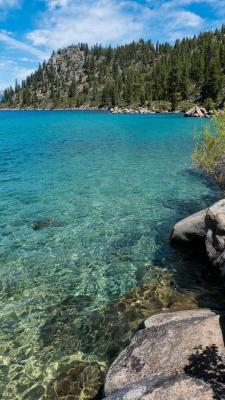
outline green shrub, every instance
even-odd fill
[[[215,110],[216,109],[216,105],[214,101],[210,98],[207,98],[204,102],[203,104],[207,111],[211,110]]]
[[[222,156],[225,155],[225,112],[218,114],[204,127],[200,138],[194,150],[192,157],[193,160],[196,165],[203,170],[209,173],[213,173],[213,170],[216,162],[221,159]]]

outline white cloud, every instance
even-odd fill
[[[106,44],[110,43],[117,44],[139,39],[140,37],[157,39],[162,40],[172,40],[176,31],[185,36],[197,33],[208,25],[206,21],[199,15],[185,8],[195,3],[204,3],[215,5],[216,0],[146,0],[143,4],[136,0],[45,0],[47,7],[46,12],[42,14],[37,24],[37,28],[27,34],[27,39],[30,40],[33,46],[42,46],[51,50],[55,49],[79,42],[86,42],[90,44],[99,43]]]
[[[70,0],[48,0],[47,3],[49,9],[52,10],[58,7],[67,7],[69,4]]]
[[[0,30],[0,42],[4,45],[1,47],[5,48],[5,56],[0,56],[0,90],[1,90],[10,85],[14,85],[15,79],[17,78],[19,82],[24,79],[32,72],[37,68],[38,62],[48,58],[49,53],[43,51],[38,49],[31,45],[21,41],[15,39],[9,32]]]
[[[198,15],[188,11],[178,11],[171,14],[170,14],[169,18],[171,19],[170,28],[174,30],[174,29],[186,27],[195,28],[203,25],[204,20]]]
[[[20,1],[18,0],[0,0],[0,6],[1,8],[5,8],[16,7],[20,5]]]
[[[35,15],[36,21],[33,30],[28,32],[24,30],[25,40],[20,40],[8,32],[0,30],[0,40],[4,45],[5,53],[15,60],[16,65],[7,72],[9,65],[5,65],[5,75],[1,66],[1,80],[5,76],[4,82],[8,82],[8,78],[10,74],[12,83],[16,75],[24,77],[38,61],[47,58],[51,51],[74,43],[85,42],[92,44],[98,43],[115,45],[143,38],[162,41],[173,41],[177,38],[197,34],[201,31],[216,28],[223,22],[225,14],[225,0],[105,0],[38,0],[37,3],[44,3],[46,7],[43,13],[39,12]],[[7,15],[8,10],[26,3],[26,0],[0,0],[0,17]],[[208,8],[208,15],[201,11],[201,5]],[[190,7],[196,5],[199,7]]]
[[[37,58],[41,60],[46,58],[48,54],[32,46],[31,45],[18,40],[14,39],[9,32],[4,31],[0,31],[0,42],[4,43],[9,48],[13,48],[18,50],[22,50],[24,52],[31,54]]]
[[[15,82],[16,79],[20,82],[33,72],[34,72],[37,66],[37,61],[33,64],[33,68],[29,67],[29,68],[24,66],[20,61],[16,61],[12,60],[9,58],[5,57],[1,57],[0,60],[0,91],[2,91],[7,87],[11,85],[13,86]]]
[[[51,7],[56,3],[61,3],[61,7],[52,9],[47,12],[43,19],[39,22],[40,28],[29,33],[27,37],[35,45],[44,45],[53,49],[82,41],[92,44],[97,42],[106,43],[119,43],[139,38],[144,33],[144,15],[139,11],[138,18],[131,10],[132,6],[138,3],[112,0],[98,0],[96,1],[88,0],[84,2],[79,0],[75,1],[54,1],[50,0],[47,4]]]

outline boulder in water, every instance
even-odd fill
[[[171,231],[170,239],[171,245],[180,245],[192,247],[203,243],[205,254],[212,265],[221,272],[223,277],[225,277],[225,198],[207,209],[193,215],[177,223]]]
[[[205,236],[205,240],[207,256],[212,265],[216,267],[221,271],[224,277],[225,271],[225,198],[215,204],[209,208],[206,215],[205,224],[205,229],[206,233]]]
[[[44,219],[39,219],[33,222],[32,225],[33,230],[35,230],[35,231],[43,229],[48,227],[54,224],[54,222],[55,222],[53,218],[42,218]]]
[[[207,210],[203,210],[192,215],[177,223],[173,228],[171,233],[170,240],[172,244],[178,244],[186,246],[189,245],[193,245],[193,243],[200,244],[204,244],[205,234],[205,219]]]

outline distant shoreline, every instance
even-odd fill
[[[203,107],[196,106],[187,111],[179,109],[172,111],[173,110],[149,109],[146,107],[120,107],[114,106],[116,107],[106,108],[90,107],[86,107],[66,108],[59,108],[61,107],[55,108],[0,108],[0,111],[71,111],[89,111],[102,113],[114,114],[119,115],[123,114],[136,115],[165,115],[169,114],[176,115],[182,115],[186,117],[208,118],[216,114],[212,111],[207,112]]]
[[[136,110],[129,110],[129,112],[121,111],[112,111],[111,109],[97,108],[31,108],[4,108],[0,108],[0,111],[27,111],[25,112],[34,111],[76,111],[74,112],[85,111],[102,112],[112,114],[121,114],[142,115],[156,115],[177,114],[184,114],[184,112],[179,110],[173,111],[151,111],[149,110],[144,112],[140,112]]]

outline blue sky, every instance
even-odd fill
[[[19,81],[35,70],[39,63],[48,58],[52,50],[82,41],[91,44],[98,43],[114,45],[127,42],[141,38],[150,38],[154,41],[168,41],[172,42],[177,38],[193,35],[201,31],[220,27],[225,20],[225,0],[0,0],[0,90],[13,83],[17,77]]]

